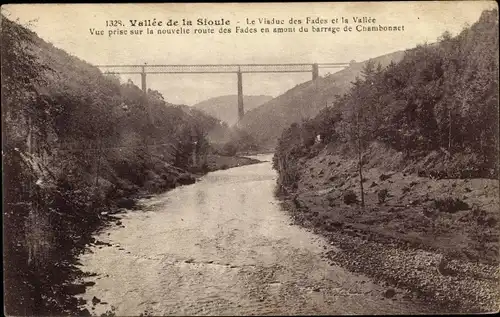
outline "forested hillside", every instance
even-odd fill
[[[278,139],[284,129],[294,122],[300,122],[304,119],[308,119],[315,116],[328,105],[329,107],[337,98],[351,87],[351,83],[360,73],[366,62],[353,63],[348,67],[335,73],[322,77],[317,78],[315,81],[309,81],[296,86],[285,93],[267,102],[261,106],[253,110],[246,113],[240,125],[243,130],[256,139],[261,146],[270,149],[274,149]],[[405,52],[400,51],[378,57],[373,60],[383,66],[388,65],[391,61],[398,62],[403,56]]]
[[[484,11],[477,22],[454,37],[445,32],[434,45],[423,44],[406,51],[403,58],[384,67],[372,61],[366,63],[351,89],[312,119],[293,124],[281,134],[273,161],[278,174],[278,190],[295,219],[301,224],[318,230],[341,246],[342,251],[331,255],[333,260],[352,270],[362,272],[397,287],[415,290],[428,301],[436,302],[456,311],[484,312],[498,309],[498,264],[500,251],[499,238],[499,160],[498,11]]]
[[[404,58],[398,63],[391,63],[385,68],[371,60],[363,67],[362,76],[353,81],[353,88],[314,118],[289,128],[282,135],[276,157],[282,157],[295,149],[303,149],[305,156],[318,134],[324,138],[323,144],[350,144],[353,153],[367,149],[370,143],[378,141],[403,154],[405,163],[416,162],[414,172],[428,173],[430,168],[436,168],[442,177],[498,177],[498,37],[496,12],[485,12],[478,22],[455,37],[451,37],[448,33],[443,34],[438,45],[421,45],[405,52]],[[426,157],[431,165],[421,166],[416,163]],[[300,142],[292,135],[297,128],[302,137]]]
[[[75,255],[83,249],[93,230],[115,219],[110,215],[120,207],[132,207],[134,194],[158,192],[195,181],[192,172],[201,173],[208,171],[206,157],[211,151],[205,135],[219,124],[218,120],[195,110],[185,111],[184,107],[168,104],[157,91],[149,90],[146,95],[132,82],[121,83],[116,77],[103,74],[95,67],[45,42],[34,33],[2,16],[1,36],[3,176],[5,312],[10,315],[66,314],[78,304],[72,295],[82,292],[83,285],[68,285],[69,281],[77,276],[77,272],[71,264]]]
[[[238,122],[238,95],[227,95],[212,98],[205,100],[194,105],[191,107],[201,110],[206,113],[225,122],[230,126],[232,126]],[[251,111],[273,98],[265,95],[251,96],[243,95],[243,99],[245,112]]]

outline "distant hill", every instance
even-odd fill
[[[238,102],[237,95],[228,95],[211,98],[193,105],[193,107],[202,111],[225,122],[230,126],[235,125],[238,121],[238,111],[237,106]],[[244,108],[245,112],[252,110],[272,99],[273,96],[259,95],[257,96],[244,96]]]
[[[338,72],[324,77],[320,77],[315,81],[310,81],[300,84],[281,95],[267,102],[261,106],[253,110],[247,112],[241,123],[241,128],[252,136],[263,146],[271,149],[275,146],[278,138],[281,134],[284,128],[288,127],[295,122],[299,122],[303,119],[310,118],[318,114],[327,104],[331,104],[335,99],[336,95],[345,93],[351,87],[351,82],[355,80],[356,76],[359,76],[363,67],[366,62],[353,63],[348,67]],[[391,61],[398,62],[404,57],[404,51],[398,51],[393,53],[388,54],[374,58],[375,63],[380,63],[383,67],[389,65]]]

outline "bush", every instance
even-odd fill
[[[381,176],[380,174],[379,180],[382,181],[386,180],[387,179],[391,178],[392,175],[386,174],[382,174]]]
[[[380,190],[379,190],[377,194],[378,194],[378,200],[380,204],[384,203],[389,194],[387,189],[382,189]]]
[[[136,203],[134,199],[128,198],[121,198],[116,201],[116,204],[119,209],[120,208],[130,209],[134,207]]]
[[[343,198],[344,203],[349,205],[357,202],[357,196],[354,191],[350,190],[349,190],[345,192],[344,191]]]
[[[184,173],[180,174],[177,180],[178,183],[182,185],[187,185],[195,183],[196,181],[195,177],[188,173]]]
[[[252,152],[260,149],[257,143],[251,135],[245,132],[235,128],[232,128],[232,134],[231,139],[222,146],[221,154],[228,156],[234,156],[238,153]]]
[[[238,149],[237,148],[234,144],[228,143],[224,145],[222,150],[222,154],[226,156],[235,156],[237,152]]]
[[[465,202],[457,198],[448,197],[446,198],[434,199],[434,204],[435,208],[441,212],[454,213],[461,210],[466,210],[470,209],[469,205]]]
[[[327,200],[329,204],[329,206],[335,206],[335,203],[336,197],[332,196],[333,195],[328,195],[327,198]]]

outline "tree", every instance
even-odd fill
[[[1,49],[2,97],[2,134],[5,148],[16,147],[26,149],[31,153],[33,149],[34,135],[38,133],[43,136],[46,131],[46,105],[37,88],[45,83],[44,73],[51,69],[45,65],[39,62],[37,58],[29,49],[33,45],[32,32],[14,23],[2,15]],[[23,121],[22,125],[16,124]]]
[[[42,278],[39,273],[43,271],[39,261],[29,261],[29,255],[33,245],[26,241],[26,235],[30,233],[25,227],[29,223],[30,215],[38,213],[38,190],[32,186],[36,181],[32,172],[23,161],[22,153],[26,151],[34,155],[35,144],[43,141],[47,131],[47,115],[51,109],[47,109],[43,97],[39,93],[37,88],[45,83],[43,74],[51,69],[39,62],[37,58],[30,50],[30,45],[33,45],[32,32],[25,28],[14,23],[2,15],[1,20],[1,38],[2,108],[2,128],[4,175],[4,212],[5,262],[6,306],[6,313],[23,311],[29,314],[37,314],[42,306],[41,285],[38,281]],[[37,134],[39,138],[35,140]]]

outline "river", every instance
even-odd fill
[[[258,157],[268,162],[209,173],[194,184],[176,188],[168,192],[140,201],[138,210],[124,212],[120,214],[123,227],[117,226],[106,229],[96,235],[97,239],[111,244],[111,246],[93,246],[90,251],[80,256],[81,270],[98,274],[85,280],[96,283],[82,295],[90,312],[96,315],[111,311],[117,315],[281,315],[314,314],[397,314],[422,312],[422,307],[402,299],[384,299],[382,294],[385,289],[362,276],[354,274],[329,263],[322,255],[333,247],[319,236],[291,223],[290,219],[273,194],[277,176],[271,166],[271,154]]]

